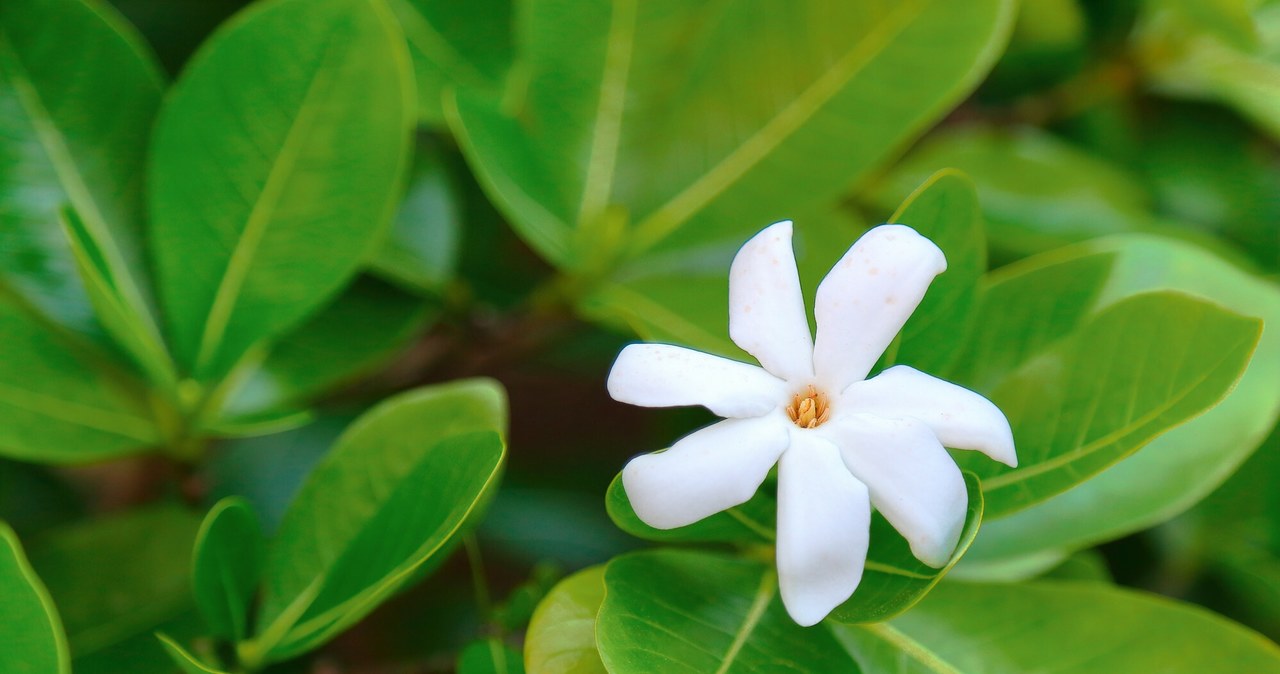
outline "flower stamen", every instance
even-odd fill
[[[815,428],[828,420],[830,413],[830,408],[827,397],[824,393],[818,392],[811,384],[806,394],[796,393],[792,402],[786,409],[789,418],[799,427],[809,429]]]

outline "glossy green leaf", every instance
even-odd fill
[[[5,645],[0,650],[0,670],[10,674],[71,674],[70,655],[58,612],[44,585],[29,563],[15,534],[7,524],[0,522],[0,597],[3,597],[4,614],[0,624],[0,640]]]
[[[1099,672],[1160,672],[1164,674],[1187,674],[1213,671],[1264,672],[1280,669],[1280,649],[1260,635],[1197,607],[1106,585],[1083,582],[1045,582],[1022,584],[943,584],[914,610],[889,623],[866,626],[832,626],[832,631],[867,672],[909,674],[1022,674],[1051,671],[1060,674],[1093,674]]]
[[[88,298],[76,275],[72,253],[58,226],[59,211],[68,202],[83,218],[83,225],[118,272],[117,285],[122,301],[144,315],[149,282],[144,276],[140,242],[142,173],[145,150],[163,85],[159,70],[135,31],[106,3],[95,0],[7,0],[0,9],[0,186],[0,281],[50,316],[79,332],[97,333]]]
[[[108,518],[85,521],[48,533],[31,545],[31,562],[44,579],[60,610],[78,673],[82,670],[80,662],[141,636],[150,650],[157,649],[152,633],[155,629],[170,629],[170,624],[194,608],[190,588],[191,549],[200,521],[198,516],[175,506],[155,506]],[[109,570],[111,582],[104,582],[104,570]]]
[[[973,561],[1017,557],[1048,550],[1072,550],[1146,528],[1190,507],[1217,486],[1255,450],[1271,430],[1280,411],[1280,391],[1273,383],[1280,378],[1280,332],[1267,329],[1242,379],[1220,404],[1160,436],[1140,451],[1093,478],[1045,502],[997,520],[989,516],[967,559]],[[1263,317],[1268,324],[1280,322],[1280,290],[1193,245],[1147,236],[1126,236],[1096,242],[1028,260],[995,276],[977,322],[985,329],[973,338],[980,351],[968,351],[964,361],[979,366],[977,374],[959,380],[982,391],[990,391],[1008,371],[1046,349],[1058,336],[1069,335],[1094,312],[1133,295],[1154,290],[1174,290],[1201,296],[1242,314]],[[1014,348],[1026,341],[1033,343],[1033,348]]]
[[[371,262],[372,270],[387,279],[410,289],[439,295],[453,278],[459,252],[462,222],[462,214],[454,180],[446,167],[439,143],[420,142],[409,180],[408,188],[387,238]]]
[[[539,0],[518,16],[516,32],[528,84],[511,94],[510,117],[490,98],[459,92],[449,122],[486,189],[533,248],[558,267],[586,275],[609,272],[615,258],[666,254],[714,245],[735,245],[766,225],[825,204],[937,119],[973,87],[1000,51],[1012,20],[1013,3],[989,0],[964,5],[930,0],[884,5],[813,0],[768,8],[733,4],[709,6],[676,2],[579,3],[562,0]],[[910,83],[901,78],[905,68],[911,68]]]
[[[933,281],[920,305],[902,329],[894,361],[910,365],[924,372],[943,373],[957,356],[975,316],[973,309],[977,296],[977,286],[986,269],[986,244],[982,218],[973,183],[959,171],[947,170],[934,174],[912,193],[888,221],[908,225],[943,249],[947,262],[947,270]]]
[[[827,630],[798,627],[783,609],[772,565],[717,554],[669,550],[653,550],[625,555],[610,562],[605,571],[605,597],[596,621],[597,641],[603,663],[612,674],[667,672],[671,674],[717,672],[727,674],[768,671],[856,673],[862,671]]]
[[[610,484],[606,496],[606,508],[610,517],[617,526],[631,535],[648,540],[669,543],[694,542],[718,542],[744,544],[761,544],[772,545],[775,539],[776,501],[769,489],[762,488],[747,502],[683,527],[665,530],[653,528],[642,521],[631,506],[619,474]]]
[[[456,670],[457,674],[524,674],[525,670],[521,654],[513,648],[495,639],[490,639],[474,642],[463,649],[459,656]]]
[[[972,126],[950,129],[928,139],[902,161],[871,196],[872,203],[885,210],[895,207],[906,195],[941,166],[959,168],[974,181],[994,256],[1002,259],[1025,256],[1097,236],[1139,230],[1147,226],[1148,197],[1135,177],[1052,136],[1029,128],[1008,132]]]
[[[1197,416],[1223,399],[1246,369],[1261,332],[1261,322],[1176,292],[1135,295],[1101,311],[1067,340],[1037,356],[991,390],[989,398],[1008,416],[1018,449],[1019,465],[1012,469],[968,453],[957,455],[961,465],[980,475],[989,518],[997,518],[1062,493],[1136,451],[1164,431]]]
[[[596,618],[605,595],[604,566],[594,566],[577,573],[558,583],[539,605],[534,613],[526,634],[524,660],[525,667],[533,674],[606,674],[596,643]]]
[[[179,668],[186,674],[226,674],[220,670],[212,668],[194,656],[184,648],[174,639],[163,633],[157,632],[156,637],[164,651]]]
[[[195,601],[213,636],[235,641],[248,637],[248,620],[265,555],[266,544],[258,518],[246,500],[230,496],[218,502],[206,516],[195,541],[192,580]]]
[[[444,125],[443,96],[451,88],[493,95],[500,92],[512,60],[512,0],[472,0],[464,3],[445,0],[391,0],[389,4],[399,21],[408,43],[417,82],[419,118],[426,124]]]
[[[42,462],[84,462],[117,456],[157,445],[160,439],[142,394],[117,369],[107,370],[110,366],[108,356],[43,320],[0,287],[0,331],[7,356],[0,358],[0,453],[11,457]]]
[[[268,553],[258,636],[241,650],[249,663],[285,658],[315,647],[358,620],[396,591],[443,560],[441,553],[486,506],[503,464],[506,411],[503,389],[490,380],[468,380],[413,391],[387,400],[367,413],[343,433],[327,456],[316,466],[288,509]],[[432,489],[422,490],[429,479]]]
[[[236,425],[236,420],[271,419],[284,415],[383,365],[400,351],[439,314],[439,303],[416,296],[371,277],[361,277],[340,295],[297,328],[273,343],[264,361],[248,375],[245,382],[234,394],[223,413],[223,420]]]
[[[256,344],[294,328],[343,286],[378,245],[393,214],[407,160],[412,112],[411,70],[399,28],[383,4],[372,0],[274,0],[257,4],[223,26],[192,59],[160,111],[149,166],[152,235],[150,241],[176,357],[197,379],[220,379]]]

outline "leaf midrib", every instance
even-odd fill
[[[898,652],[910,658],[928,669],[935,674],[965,674],[962,670],[951,664],[922,644],[903,632],[886,623],[872,623],[856,627],[866,631],[896,648]]]
[[[634,44],[639,0],[620,0],[612,4],[611,23],[606,39],[606,50],[591,146],[578,217],[578,226],[590,225],[604,213],[611,192],[621,136],[622,121],[625,110],[624,102]]]
[[[716,670],[715,674],[726,674],[733,664],[752,633],[763,617],[777,591],[777,579],[775,571],[769,570],[763,574],[752,603],[725,655],[720,667]]]

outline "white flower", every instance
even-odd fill
[[[782,600],[793,620],[804,626],[815,624],[852,595],[862,576],[868,544],[871,504],[906,538],[915,557],[936,568],[946,564],[957,543],[966,517],[967,494],[962,474],[943,447],[977,450],[1013,467],[1017,461],[1009,423],[997,407],[979,394],[905,366],[890,367],[871,379],[865,377],[920,302],[931,280],[946,268],[945,257],[935,244],[904,225],[884,225],[870,230],[853,245],[819,285],[815,302],[816,340],[811,337],[791,243],[791,221],[771,225],[746,243],[737,254],[730,270],[730,338],[759,361],[763,368],[668,344],[635,344],[624,348],[611,370],[607,387],[615,400],[650,407],[702,405],[726,419],[678,440],[668,451],[636,457],[623,470],[623,486],[639,518],[661,530],[684,526],[749,500],[778,463],[777,566]]]

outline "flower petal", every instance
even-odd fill
[[[853,382],[863,379],[919,304],[933,278],[946,269],[946,259],[938,246],[904,225],[883,225],[872,229],[855,242],[819,285],[815,306],[817,334],[813,357],[814,368],[820,385],[836,394]]]
[[[751,417],[760,416],[778,407],[787,395],[785,383],[756,366],[677,346],[661,344],[633,344],[624,348],[611,369],[607,384],[610,395],[620,402],[649,407],[703,405],[717,415],[725,417]]]
[[[911,417],[926,423],[944,446],[958,449],[977,450],[998,461],[1016,468],[1017,460],[1011,428],[1005,415],[989,400],[977,393],[906,366],[894,366],[868,380],[852,384],[841,397],[841,407],[857,412],[887,417]]]
[[[687,525],[747,501],[753,496],[789,442],[787,420],[778,414],[750,419],[728,419],[699,430],[681,439],[666,451],[637,457],[627,464],[622,473],[623,485],[633,508],[643,522],[658,529],[669,529]]]
[[[869,541],[870,507],[867,488],[850,474],[834,444],[812,432],[797,429],[792,432],[791,446],[782,456],[779,467],[777,534],[777,564],[782,600],[789,614],[801,626],[817,624],[832,610],[850,597],[861,580]]]
[[[918,420],[909,418],[889,419],[866,414],[850,414],[833,420],[822,427],[822,431],[838,445],[848,470],[869,488],[872,503],[907,540],[914,555],[923,562],[934,567],[942,567],[948,562],[962,532],[967,510],[967,493],[962,473],[927,426]]]
[[[731,266],[729,281],[729,335],[737,345],[755,357],[767,371],[784,380],[793,381],[811,379],[813,372],[812,355],[813,345],[792,246],[792,222],[783,221],[768,227],[749,240],[737,253]]]

